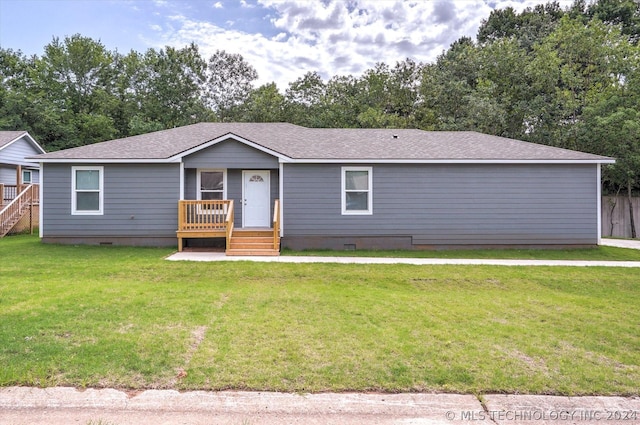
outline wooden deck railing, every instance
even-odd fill
[[[23,184],[18,187],[18,185],[14,185],[4,184],[0,183],[0,206],[7,204],[16,198],[20,192],[21,192],[30,185],[28,184]],[[38,204],[40,199],[39,192],[39,184],[33,184],[33,191],[32,195],[34,204]]]
[[[17,194],[11,202],[5,207],[0,209],[0,237],[2,237],[8,233],[11,229],[20,219],[27,209],[27,208],[31,208],[34,203],[34,194],[35,192],[34,185],[21,185],[25,186],[21,192]],[[31,220],[30,228],[31,234],[33,231],[33,223]]]
[[[280,227],[280,208],[279,199],[276,199],[274,203],[273,229],[273,249],[279,249]]]
[[[226,229],[226,247],[229,247],[231,244],[231,239],[234,227],[234,207],[233,200],[230,200],[229,206],[228,208],[226,222],[227,222]]]
[[[181,200],[179,203],[179,230],[206,230],[225,229],[228,222],[229,209],[232,211],[233,200]]]
[[[229,245],[234,226],[234,209],[233,200],[180,200],[178,207],[178,229],[177,234],[179,251],[182,251],[182,238],[190,238],[225,237]]]

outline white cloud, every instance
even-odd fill
[[[219,2],[214,3],[213,7],[216,9],[223,9],[224,7],[222,3],[223,2],[217,1]]]
[[[202,53],[208,57],[218,49],[241,54],[260,74],[259,84],[275,81],[281,90],[308,71],[317,71],[326,79],[336,75],[360,73],[372,67],[378,62],[384,62],[392,66],[408,57],[421,62],[431,62],[453,42],[463,36],[475,37],[482,20],[488,17],[493,8],[484,0],[389,1],[355,0],[351,1],[335,0],[314,1],[304,0],[258,0],[258,6],[265,9],[264,15],[276,35],[268,37],[259,33],[223,28],[212,23],[190,19],[181,15],[171,16],[172,27],[165,33],[160,48],[166,44],[178,47],[194,42],[199,45]],[[517,11],[540,4],[541,0],[495,0],[495,8],[513,7]],[[561,6],[566,8],[573,0],[561,0]],[[257,7],[242,0],[242,7]],[[239,16],[228,16],[229,21]]]

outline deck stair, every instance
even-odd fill
[[[277,238],[277,243],[274,245],[274,229],[261,230],[243,229],[234,229],[229,245],[226,250],[226,256],[277,256],[280,254],[279,249],[279,238]]]
[[[0,238],[6,236],[25,215],[29,214],[35,200],[33,185],[27,185],[9,204],[3,205],[0,201]]]
[[[29,213],[29,207],[28,205],[18,209],[17,213],[13,214],[9,217],[8,217],[0,223],[0,238],[5,236],[12,230],[15,225],[19,223],[24,216]]]

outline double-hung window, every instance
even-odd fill
[[[72,215],[103,215],[103,180],[104,168],[96,166],[80,166],[76,167],[72,167]]]
[[[225,190],[226,186],[226,173],[222,170],[201,170],[198,174],[198,188],[199,186],[198,197],[199,200],[222,200],[226,198],[226,194]]]
[[[369,215],[373,213],[372,208],[372,167],[342,167],[342,214],[347,215]]]

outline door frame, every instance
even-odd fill
[[[267,212],[266,227],[270,228],[271,226],[270,218],[271,218],[271,170],[242,170],[242,227],[245,228],[246,218],[246,209],[247,211],[245,200],[246,200],[245,185],[245,179],[247,175],[257,173],[266,173],[267,187],[268,195],[268,199],[266,212]],[[263,227],[261,226],[255,226],[258,227]]]

